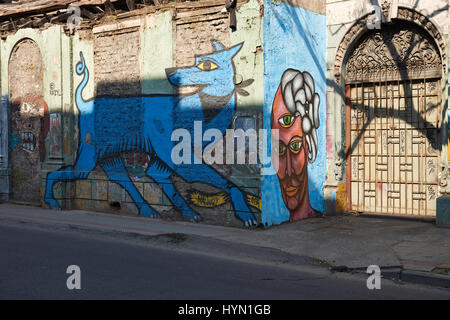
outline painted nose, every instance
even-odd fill
[[[176,73],[177,72],[176,68],[166,68],[165,70],[167,77],[173,77]]]
[[[287,160],[286,173],[289,178],[293,173],[293,169],[292,164],[291,154],[289,150],[286,150],[287,154]]]

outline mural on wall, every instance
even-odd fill
[[[326,87],[326,56],[326,19],[324,15],[307,10],[299,6],[284,2],[264,1],[265,10],[263,30],[264,54],[264,115],[263,126],[271,136],[269,147],[272,151],[272,163],[264,166],[264,173],[261,184],[262,203],[261,220],[265,226],[303,219],[324,211],[324,198],[323,189],[326,177],[326,110],[324,106]],[[271,129],[278,129],[278,148],[272,141]]]
[[[310,204],[309,198],[307,168],[308,162],[313,163],[317,157],[318,138],[317,131],[320,125],[319,113],[320,97],[315,91],[314,78],[307,72],[303,72],[293,69],[289,69],[284,72],[273,103],[271,118],[271,128],[279,131],[279,151],[272,154],[273,160],[278,162],[277,174],[283,200],[290,213],[290,222],[310,217],[315,213]]]
[[[9,144],[11,163],[11,175],[12,177],[11,192],[15,200],[31,202],[39,202],[40,196],[40,163],[44,161],[46,155],[45,142],[45,138],[49,130],[49,120],[48,107],[42,96],[28,95],[27,96],[13,100],[10,105],[11,110],[10,121]]]
[[[214,169],[198,159],[193,149],[190,155],[190,163],[174,164],[171,155],[174,145],[171,136],[175,129],[186,129],[194,138],[194,121],[202,122],[203,132],[209,129],[219,130],[223,136],[230,126],[236,107],[237,94],[245,91],[234,83],[235,69],[232,59],[241,50],[242,43],[226,49],[222,44],[212,41],[215,51],[210,54],[196,56],[194,66],[179,68],[171,68],[166,70],[168,81],[175,87],[196,87],[197,91],[188,95],[171,95],[165,94],[130,97],[98,97],[87,100],[83,99],[83,91],[89,80],[89,71],[81,52],[79,61],[76,66],[76,73],[83,77],[75,92],[76,105],[79,110],[79,144],[76,161],[73,165],[48,173],[45,194],[45,202],[52,208],[59,210],[60,206],[53,193],[53,186],[60,181],[86,179],[96,165],[100,165],[110,180],[119,184],[129,194],[142,216],[157,217],[157,211],[146,201],[133,183],[127,168],[131,162],[139,161],[146,164],[145,174],[158,184],[167,198],[182,214],[186,219],[198,221],[202,218],[187,204],[196,202],[206,207],[218,205],[229,200],[237,217],[247,226],[256,225],[257,221],[250,207],[258,208],[258,199],[252,195],[240,190],[238,186],[228,180]],[[178,177],[188,183],[202,183],[210,185],[221,190],[219,194],[211,195],[191,194],[191,199],[186,200],[176,188],[173,180]],[[148,156],[137,159],[123,153],[143,153]],[[208,142],[203,141],[203,149],[207,146]]]
[[[49,129],[49,117],[47,104],[43,97],[44,93],[43,77],[44,67],[40,50],[38,46],[33,40],[26,38],[16,42],[11,50],[8,63],[8,109],[9,151],[10,182],[8,191],[10,200],[34,204],[40,203],[41,191],[41,162],[45,159],[46,153],[44,141]]]
[[[16,99],[11,102],[11,119],[10,140],[11,138],[10,151],[15,150],[17,147],[25,151],[35,155],[37,161],[44,161],[46,154],[45,144],[44,142],[49,130],[49,117],[47,104],[42,96],[27,95],[26,97]]]

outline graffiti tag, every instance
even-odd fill
[[[55,89],[55,83],[51,82],[50,84],[49,93],[50,95],[55,96],[61,96],[62,94],[61,95],[61,90],[59,90]]]

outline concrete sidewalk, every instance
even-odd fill
[[[67,211],[57,211],[34,207],[2,203],[0,207],[0,220],[10,220],[30,222],[38,224],[52,224],[110,231],[115,231],[148,235],[157,235],[178,233],[216,239],[238,244],[276,249],[291,255],[314,258],[323,262],[333,270],[364,270],[370,265],[377,265],[388,271],[403,273],[404,277],[409,276],[421,283],[421,278],[434,277],[450,284],[450,228],[437,228],[434,223],[399,219],[347,215],[332,217],[321,217],[285,224],[267,229],[255,229],[249,230],[176,221],[172,222],[161,220],[77,210]]]

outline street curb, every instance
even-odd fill
[[[414,284],[418,284],[442,288],[450,288],[450,276],[443,275],[435,273],[404,269],[403,266],[391,267],[384,267],[380,266],[382,278],[393,281],[398,282],[402,282]],[[349,268],[346,266],[331,266],[329,268],[330,272],[355,273],[366,274],[366,267],[354,268]]]
[[[213,244],[222,248],[221,253],[215,255],[234,259],[281,265],[288,267],[308,267],[326,269],[330,272],[353,273],[366,274],[367,267],[361,267],[353,268],[342,265],[332,265],[326,261],[312,257],[289,253],[281,249],[272,247],[262,247],[243,243],[239,243],[228,239],[223,239],[217,238],[212,235],[208,236],[181,232],[168,232],[152,235],[147,234],[137,229],[133,230],[113,229],[95,225],[85,225],[80,220],[79,225],[75,225],[70,222],[51,222],[47,221],[43,222],[29,217],[21,217],[1,216],[0,220],[9,221],[15,223],[21,223],[25,222],[35,226],[40,226],[44,227],[49,225],[58,226],[52,231],[58,231],[58,229],[77,229],[81,231],[93,231],[100,234],[109,235],[113,234],[117,232],[130,239],[143,240],[154,245],[167,245],[175,250],[180,248],[176,245],[181,240],[188,246],[184,249],[194,252],[198,252]],[[403,265],[395,266],[380,266],[382,278],[393,281],[425,285],[442,288],[450,288],[450,276],[442,275],[437,273],[420,271],[405,269]],[[256,249],[264,254],[264,259],[253,254]]]
[[[438,287],[446,288],[450,288],[450,276],[441,275],[428,272],[424,272],[409,270],[402,270],[400,280],[406,282],[433,286]]]
[[[382,277],[393,281],[399,281],[401,280],[402,268],[400,267],[398,268],[387,268],[385,269],[381,268],[381,273]]]
[[[296,268],[300,267],[305,268],[314,269],[321,272],[327,269],[323,262],[312,257],[293,254],[284,251],[277,248],[258,246],[217,238],[213,236],[207,236],[189,233],[177,232],[166,232],[158,234],[147,234],[139,231],[135,231],[119,229],[111,229],[90,225],[76,225],[69,223],[58,223],[50,222],[44,223],[41,221],[26,219],[27,218],[18,219],[11,217],[0,217],[0,222],[5,221],[10,223],[14,226],[20,225],[22,226],[26,225],[31,228],[38,228],[53,232],[86,232],[94,236],[105,236],[115,240],[121,239],[143,244],[159,248],[169,248],[173,250],[179,250],[199,254],[218,257],[225,259],[268,265],[275,265],[290,268]],[[210,249],[212,245],[215,250]]]

